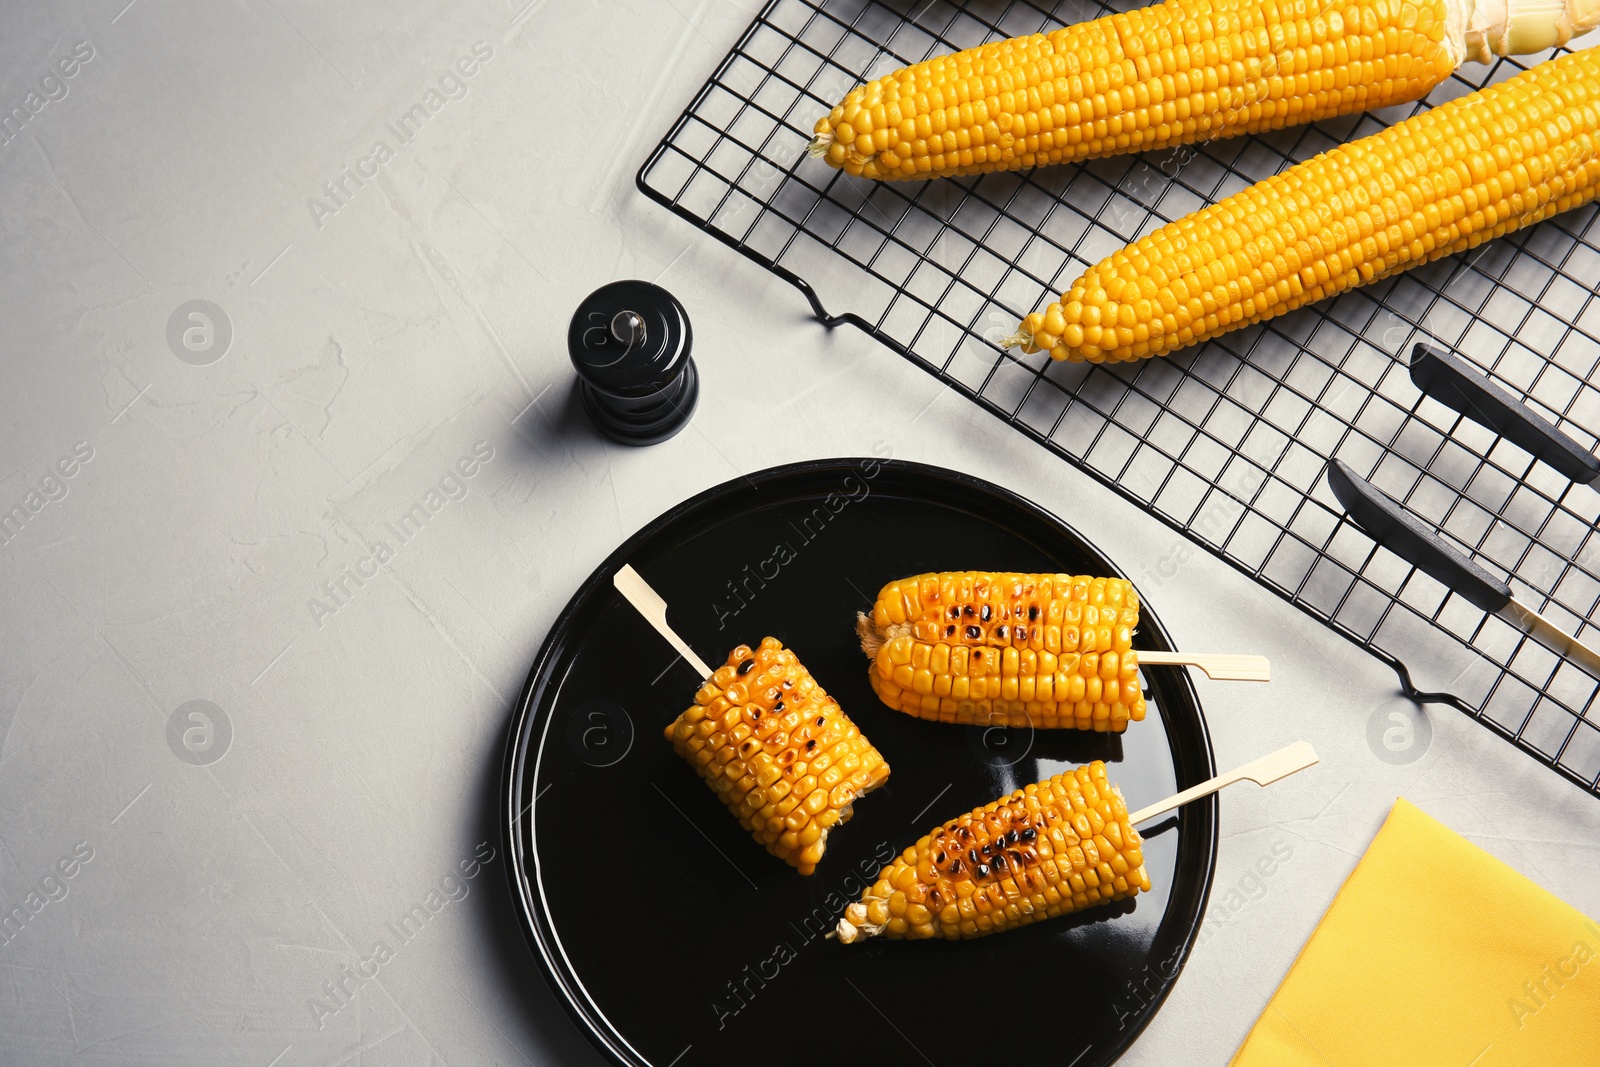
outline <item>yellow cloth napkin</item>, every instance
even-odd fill
[[[1400,799],[1240,1048],[1229,1067],[1597,1067],[1600,1063],[1600,925]]]

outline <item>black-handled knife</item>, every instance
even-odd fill
[[[1537,611],[1515,599],[1509,586],[1448,544],[1412,513],[1356,474],[1343,461],[1333,460],[1326,471],[1332,492],[1350,516],[1380,544],[1433,577],[1477,607],[1502,616],[1552,650],[1579,663],[1600,679],[1600,653],[1545,619]]]
[[[1412,380],[1419,390],[1467,418],[1491,430],[1540,459],[1572,481],[1588,485],[1600,478],[1600,459],[1460,357],[1420,343],[1414,347],[1409,369]]]

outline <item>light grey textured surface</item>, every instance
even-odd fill
[[[579,582],[623,537],[678,500],[742,472],[806,457],[868,453],[880,438],[900,457],[950,465],[1035,496],[1139,574],[1141,561],[1170,561],[1142,583],[1146,600],[1185,646],[1268,653],[1276,671],[1270,687],[1199,682],[1223,766],[1304,736],[1324,763],[1266,792],[1244,785],[1225,795],[1213,919],[1170,1001],[1124,1063],[1224,1064],[1399,794],[1591,914],[1600,913],[1600,806],[1452,711],[1428,709],[1432,743],[1411,763],[1380,760],[1368,726],[1400,708],[1387,670],[1212,559],[1072,470],[855,332],[819,329],[795,292],[639,197],[631,178],[646,153],[752,16],[753,6],[707,0],[403,2],[105,0],[0,12],[0,109],[24,108],[0,145],[0,509],[22,508],[0,548],[0,911],[25,908],[0,945],[0,1064],[257,1064],[598,1063],[544,987],[511,911],[493,811],[510,705],[546,629]],[[630,450],[600,442],[573,411],[563,334],[572,308],[592,288],[618,277],[660,278],[692,314],[704,394],[692,428],[660,447]],[[1281,842],[1293,855],[1264,880],[1249,872]],[[695,1061],[733,1062],[710,1034]],[[394,525],[420,501],[426,514],[401,539]],[[389,129],[419,103],[420,128]],[[419,903],[428,921],[393,929]],[[451,472],[477,450],[471,479]],[[363,965],[380,940],[389,958]]]

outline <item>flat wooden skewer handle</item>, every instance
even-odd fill
[[[666,621],[666,603],[631,566],[625,564],[614,576],[614,585],[637,611],[656,629],[703,678],[710,676],[713,672],[696,654],[688,644],[679,637]]]
[[[1267,786],[1289,775],[1319,762],[1319,758],[1308,742],[1300,741],[1236,769],[1218,776],[1157,803],[1132,813],[1129,817],[1129,825],[1134,825],[1224,788],[1236,782],[1249,779],[1262,786]]]
[[[1213,680],[1255,681],[1270,682],[1270,661],[1264,656],[1249,654],[1226,654],[1150,651],[1134,650],[1140,665],[1172,665],[1197,667]]]

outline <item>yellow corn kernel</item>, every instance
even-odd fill
[[[696,703],[665,728],[664,735],[678,753],[690,762],[746,828],[770,852],[809,876],[822,856],[830,828],[849,819],[855,799],[882,785],[890,768],[834,700],[814,680],[793,653],[769,636],[755,649],[739,645],[696,695]],[[727,705],[721,716],[707,716],[705,708]]]
[[[1370,136],[1342,145],[1162,227],[1092,266],[1050,307],[1029,316],[1009,343],[1071,361],[1118,362],[1162,355],[1446,256],[1587,203],[1600,193],[1600,53],[1587,49],[1551,60],[1488,88],[1447,102]],[[1099,324],[1129,317],[1133,329],[1109,331]],[[1051,331],[1057,311],[1065,329]]]
[[[1128,822],[1122,793],[1108,782],[1104,764],[1096,761],[1013,793],[945,823],[902,853],[856,903],[849,904],[835,931],[843,944],[881,935],[894,939],[963,939],[1004,931],[1108,901],[1124,899],[1150,889],[1138,835]],[[1082,848],[1072,847],[1073,865],[1055,862],[1075,817],[1089,824],[1088,811],[1109,831],[1090,845],[1096,860],[1087,863]]]

